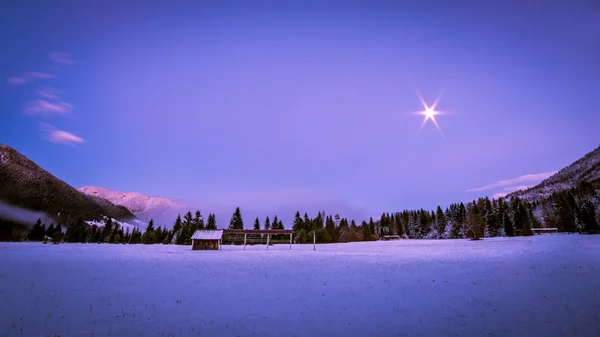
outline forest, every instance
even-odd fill
[[[314,217],[296,212],[293,222],[287,226],[294,230],[294,243],[312,243],[314,235],[317,243],[338,243],[358,241],[375,241],[386,235],[396,235],[409,239],[452,239],[469,238],[474,240],[499,236],[532,236],[532,228],[545,227],[557,228],[559,232],[600,234],[600,215],[597,209],[598,193],[590,184],[582,183],[573,188],[557,191],[542,200],[532,202],[516,197],[494,199],[482,198],[466,203],[454,203],[443,209],[439,206],[434,210],[405,210],[401,212],[383,213],[377,220],[371,219],[356,223],[354,219],[347,219],[338,214],[328,215],[320,212]],[[105,219],[104,226],[89,225],[81,219],[66,225],[60,223],[47,225],[38,220],[24,238],[6,233],[7,229],[16,225],[5,221],[1,224],[4,230],[2,241],[48,241],[56,243],[168,244],[189,245],[195,230],[225,228],[218,225],[214,214],[209,214],[206,223],[199,209],[194,214],[188,212],[182,217],[178,215],[172,226],[156,226],[151,219],[143,233],[135,227],[132,231],[109,218]],[[253,221],[252,229],[282,229],[287,228],[275,215],[272,220],[267,216],[262,222],[258,217]],[[234,212],[227,228],[236,229],[246,228],[239,206]]]

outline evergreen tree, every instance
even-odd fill
[[[254,230],[260,230],[260,222],[258,217],[256,217],[254,224]]]
[[[176,235],[176,244],[181,245],[186,245],[191,244],[191,237],[193,234],[193,218],[191,212],[188,211],[184,216],[182,223],[181,229],[179,231]]]
[[[444,212],[440,206],[438,206],[436,210],[436,226],[437,236],[438,238],[442,238],[445,236],[447,223],[446,222],[446,216],[445,218]]]
[[[217,229],[216,220],[215,214],[210,213],[209,215],[207,224],[206,229],[212,230],[216,230]]]
[[[151,219],[148,224],[144,233],[142,236],[142,243],[145,244],[152,244],[156,243],[156,236],[155,232],[153,219]]]
[[[42,241],[44,238],[44,230],[42,226],[42,222],[40,218],[37,221],[30,232],[27,236],[28,241]]]
[[[271,228],[276,230],[279,229],[279,221],[277,216],[276,214],[273,218],[273,219],[272,223]]]
[[[363,241],[370,241],[372,238],[372,232],[371,232],[369,224],[365,221],[363,220],[361,224],[361,228],[363,236]]]
[[[175,243],[177,242],[177,238],[179,235],[182,228],[182,220],[180,215],[178,215],[176,219],[172,229],[171,232],[169,243]]]
[[[305,212],[303,221],[305,230],[308,232],[312,233],[315,229],[314,223],[313,220],[311,220],[307,213],[306,214]]]
[[[243,229],[244,227],[240,209],[241,208],[237,207],[236,208],[230,221],[229,229]]]
[[[271,223],[269,217],[267,216],[264,223],[264,229],[267,230],[271,229]]]
[[[299,232],[303,230],[304,230],[304,223],[303,219],[302,219],[299,211],[297,212],[296,212],[293,223],[292,228],[295,232]]]
[[[205,226],[203,218],[200,211],[198,209],[195,214],[194,221],[195,227],[194,225],[193,231],[198,230],[198,229],[201,230],[205,229]]]
[[[484,221],[482,213],[479,209],[475,200],[467,209],[467,222],[468,236],[473,240],[478,240],[483,237],[483,233]]]
[[[110,240],[113,228],[113,222],[111,218],[109,217],[110,218],[106,218],[104,228],[103,227],[101,238],[102,242],[106,242],[106,243],[110,242]]]

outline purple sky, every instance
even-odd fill
[[[12,146],[72,186],[96,185],[111,189],[192,200],[229,209],[237,206],[267,215],[279,208],[293,214],[278,214],[288,221],[296,210],[314,212],[319,208],[356,218],[409,208],[428,208],[504,192],[538,183],[548,173],[564,167],[599,145],[600,40],[599,7],[592,1],[421,1],[304,1],[300,2],[220,1],[163,1],[161,5],[136,5],[136,1],[67,1],[63,2],[15,1],[0,3],[0,78],[0,142]],[[429,104],[445,89],[438,108],[455,114],[437,118],[446,137],[445,141],[430,122],[416,138],[423,117],[407,114],[421,109],[417,88]]]

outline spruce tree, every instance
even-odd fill
[[[304,230],[304,223],[303,219],[302,219],[299,211],[297,211],[295,215],[293,223],[292,228],[295,232],[299,232],[303,230]]]
[[[244,227],[240,209],[238,206],[235,210],[230,221],[229,229],[243,229]]]
[[[371,232],[369,224],[365,221],[363,220],[361,224],[361,228],[363,236],[363,241],[370,241],[372,238],[372,232]]]
[[[269,217],[267,216],[264,223],[264,229],[267,230],[271,229],[271,223]]]
[[[195,226],[194,231],[198,229],[202,230],[206,228],[205,227],[204,220],[200,211],[198,209],[195,214],[194,223],[195,221]]]
[[[169,237],[169,243],[174,244],[177,242],[177,239],[181,231],[182,227],[182,220],[180,215],[178,215],[172,228]]]
[[[156,243],[156,237],[155,232],[153,219],[150,219],[150,220],[143,235],[142,236],[142,243],[145,244],[152,244]]]
[[[304,222],[304,229],[312,234],[315,228],[313,221],[310,218],[306,212],[304,215],[303,224]]]
[[[193,224],[193,218],[191,212],[188,211],[185,215],[182,224],[181,228],[176,238],[176,244],[180,245],[184,245],[191,244],[191,240]]]
[[[254,230],[260,230],[260,222],[258,217],[257,216],[254,222]]]
[[[442,239],[445,235],[447,223],[446,224],[446,219],[444,213],[444,212],[440,206],[438,206],[436,210],[436,223],[437,237]]]
[[[216,230],[217,228],[216,219],[215,214],[210,213],[209,215],[206,229],[211,230]]]

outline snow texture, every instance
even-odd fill
[[[288,245],[242,247],[225,245],[221,251],[192,251],[190,246],[150,245],[0,243],[0,253],[4,260],[0,267],[0,332],[5,336],[284,336],[600,336],[600,236],[558,235],[480,240],[410,240],[321,245],[314,252],[311,245],[295,245],[292,251]]]

